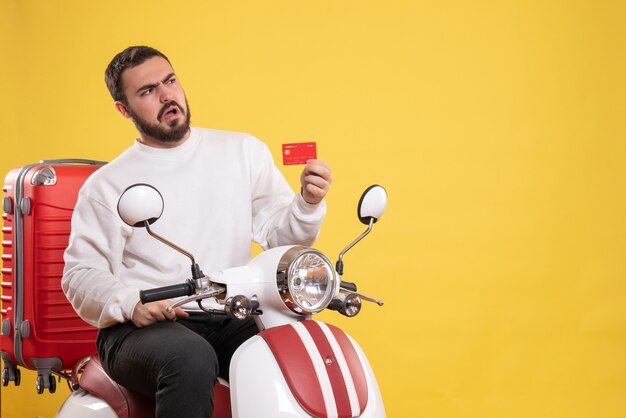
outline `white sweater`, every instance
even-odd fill
[[[192,128],[190,136],[182,145],[172,149],[156,149],[137,142],[113,161],[95,172],[82,187],[72,219],[72,230],[68,247],[65,253],[65,268],[62,283],[63,290],[77,312],[84,320],[100,328],[130,320],[135,306],[139,301],[139,290],[180,283],[190,277],[190,262],[188,258],[149,236],[144,228],[132,228],[123,223],[116,212],[119,195],[129,186],[136,183],[149,183],[161,191],[165,204],[161,218],[151,227],[153,231],[190,252],[205,273],[245,264],[249,261],[252,240],[266,248],[290,244],[311,245],[317,236],[326,210],[325,202],[310,206],[299,194],[295,195],[274,163],[270,152],[264,144],[251,135],[196,128]]]

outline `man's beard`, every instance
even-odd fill
[[[190,109],[187,101],[185,98],[186,108],[186,113],[177,102],[173,101],[167,102],[158,114],[161,115],[165,109],[175,105],[185,118],[183,123],[179,123],[178,119],[172,120],[170,123],[170,129],[167,129],[155,124],[152,124],[139,116],[127,105],[127,109],[136,127],[140,133],[165,143],[177,142],[183,138],[190,129]]]

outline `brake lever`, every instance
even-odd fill
[[[212,284],[206,291],[187,297],[177,301],[165,308],[167,313],[172,312],[175,308],[191,302],[212,297],[216,296],[220,294],[225,293],[226,289],[223,287]]]
[[[384,300],[375,299],[375,298],[365,295],[359,292],[349,290],[341,288],[339,289],[340,293],[350,294],[354,294],[358,296],[362,299],[367,301],[376,303],[377,305],[382,306],[384,305]]]

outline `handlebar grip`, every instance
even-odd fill
[[[196,288],[190,280],[184,283],[140,291],[140,299],[143,304],[151,302],[185,296],[189,296],[193,294]]]
[[[357,285],[354,283],[345,281],[341,281],[340,286],[342,288],[349,291],[356,292],[357,290]]]

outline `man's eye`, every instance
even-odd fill
[[[141,96],[146,96],[152,93],[153,89],[145,89],[141,94]]]
[[[172,78],[168,80],[167,83],[170,84],[174,84],[176,81],[176,79],[174,78]]]

